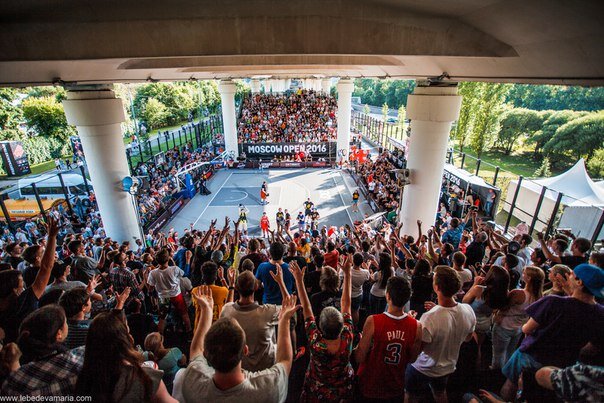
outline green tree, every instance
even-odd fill
[[[542,114],[536,111],[523,108],[513,108],[505,111],[501,117],[500,128],[495,144],[499,148],[507,155],[510,155],[516,144],[539,130],[543,122],[542,118]]]
[[[389,108],[387,103],[385,101],[384,104],[382,106],[382,114],[384,124],[387,121],[388,117]]]
[[[47,97],[53,97],[59,102],[60,102],[67,98],[67,91],[63,87],[55,86],[40,86],[34,87],[27,88],[27,96],[30,97],[42,98]]]
[[[11,88],[0,88],[0,140],[17,140],[21,135],[18,128],[20,123],[23,119],[22,109],[17,104],[16,106],[18,91]]]
[[[147,100],[154,98],[165,106],[167,110],[166,125],[173,125],[188,119],[188,114],[198,108],[195,99],[193,83],[153,83],[151,84],[146,84],[138,88],[137,92],[134,98],[134,107],[138,115],[147,116],[144,109],[147,104]]]
[[[548,157],[544,157],[546,158],[543,158],[542,163],[539,168],[535,171],[534,176],[537,177],[550,177],[551,175],[551,166],[550,161]]]
[[[567,110],[561,111],[546,111],[542,112],[545,118],[540,130],[533,133],[528,137],[527,141],[532,144],[534,144],[535,149],[534,151],[535,155],[541,154],[543,147],[554,135],[559,127],[575,119],[586,115],[588,112],[578,112]]]
[[[251,88],[248,84],[244,82],[239,80],[235,80],[236,87],[235,100],[236,102],[240,103],[244,97],[251,93]]]
[[[466,141],[472,131],[474,122],[478,107],[478,98],[483,88],[482,83],[474,82],[460,82],[458,94],[462,96],[462,104],[459,117],[452,136],[457,140],[461,153],[463,151]]]
[[[604,88],[600,87],[565,86],[553,85],[511,84],[509,92],[506,97],[506,102],[511,103],[515,107],[521,107],[536,110],[564,110],[587,111],[595,111],[604,109]]]
[[[488,83],[481,83],[482,88],[481,95],[478,99],[478,107],[470,138],[470,145],[476,153],[478,158],[481,158],[482,154],[493,137],[494,134],[497,130],[499,120],[503,107],[503,100],[505,95],[508,90],[508,86],[504,84]]]
[[[406,118],[406,111],[405,106],[401,104],[399,108],[398,107],[398,112],[397,121],[399,126],[401,130],[404,130],[404,125]]]
[[[587,166],[590,173],[592,177],[600,178],[604,178],[604,148],[597,149],[588,162]]]
[[[575,119],[561,126],[557,129],[555,135],[544,145],[544,152],[547,154],[553,153],[564,154],[569,154],[577,159],[584,158],[588,159],[599,149],[604,148],[604,111],[600,111]]]
[[[144,111],[141,117],[147,124],[149,130],[160,128],[167,125],[167,121],[169,120],[169,114],[168,110],[164,104],[160,101],[154,98],[149,98],[144,107]]]
[[[33,97],[29,97],[23,100],[22,105],[23,115],[29,127],[35,130],[39,135],[60,138],[65,140],[70,136],[75,134],[74,128],[68,125],[62,104],[58,102],[54,96],[50,97],[43,97],[39,98]]]

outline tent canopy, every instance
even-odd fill
[[[594,182],[589,176],[586,169],[584,160],[580,159],[574,166],[565,172],[557,176],[531,181],[533,182],[526,181],[523,186],[528,187],[535,191],[540,192],[542,186],[548,187],[548,191],[545,196],[556,200],[557,193],[564,193],[562,201],[562,205],[604,206],[604,187]],[[550,190],[557,192],[551,192]]]

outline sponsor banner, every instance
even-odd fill
[[[0,144],[1,157],[8,176],[20,176],[31,173],[27,154],[24,149],[22,143],[18,141],[2,141]]]
[[[296,154],[302,154],[306,156],[310,154],[311,157],[335,157],[337,151],[336,146],[336,142],[319,142],[315,143],[244,143],[240,145],[241,151],[245,153],[248,158],[260,158],[280,156],[290,156]]]
[[[145,232],[152,231],[154,232],[160,230],[169,220],[172,216],[176,214],[185,203],[183,198],[181,196],[153,222],[149,225],[144,228]]]

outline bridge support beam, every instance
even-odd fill
[[[138,239],[143,240],[138,218],[133,201],[133,196],[122,190],[122,180],[126,177],[131,175],[128,164],[121,129],[121,123],[125,121],[124,111],[122,100],[116,97],[110,86],[95,86],[89,87],[76,88],[67,92],[67,99],[63,101],[64,108],[68,123],[76,126],[81,141],[94,191],[106,234],[113,239],[120,242]]]
[[[234,82],[230,80],[221,80],[218,87],[221,97],[222,112],[224,127],[224,131],[225,151],[233,153],[235,158],[239,157],[238,148],[235,100],[236,86]]]
[[[338,100],[337,123],[337,162],[348,160],[350,137],[351,107],[351,100],[354,87],[353,79],[340,79],[337,84]]]
[[[462,97],[457,94],[457,86],[443,87],[436,86],[430,87],[422,87],[418,86],[408,98],[407,109],[407,115],[411,122],[411,134],[408,153],[407,167],[410,171],[410,180],[411,184],[406,186],[404,190],[399,217],[403,224],[402,233],[418,237],[416,220],[421,220],[424,225],[424,231],[434,224],[439,201],[440,192],[449,136],[452,123],[458,118],[461,106]]]

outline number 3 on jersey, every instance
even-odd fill
[[[402,346],[400,343],[391,343],[386,346],[387,355],[384,359],[385,364],[397,365],[399,364],[401,360],[401,356]]]

